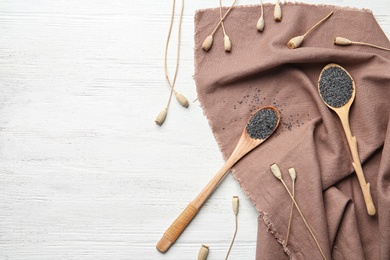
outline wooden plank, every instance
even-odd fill
[[[196,9],[216,7],[217,1],[187,1],[183,21],[182,48],[177,89],[188,97],[191,103],[189,109],[183,109],[174,101],[165,124],[161,129],[152,122],[166,101],[168,90],[163,71],[163,54],[170,16],[171,1],[96,1],[2,0],[0,6],[0,259],[196,259],[201,244],[210,245],[209,259],[222,259],[226,253],[234,230],[234,217],[231,206],[232,195],[240,196],[239,230],[230,259],[255,259],[257,213],[232,176],[227,177],[169,252],[163,256],[155,248],[157,241],[168,226],[224,163],[222,157],[198,102],[191,102],[197,98],[193,78],[193,16]],[[387,1],[380,0],[373,2],[347,0],[342,5],[371,8],[386,34],[390,36],[390,15]],[[174,33],[169,58],[169,72],[173,71],[176,37]],[[311,2],[318,3],[339,4],[336,0]],[[250,0],[239,4],[258,4],[258,1]]]

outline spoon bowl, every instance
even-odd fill
[[[337,111],[347,110],[349,113],[349,109],[354,101],[356,94],[355,82],[352,77],[344,68],[337,64],[332,63],[325,66],[321,72],[319,79],[318,89],[322,99],[326,105],[337,113]],[[339,87],[340,83],[344,83],[344,87]]]
[[[180,235],[195,216],[204,203],[211,195],[231,167],[247,154],[266,140],[275,130],[279,124],[280,120],[280,113],[274,106],[265,106],[256,111],[248,121],[234,150],[229,158],[224,165],[198,195],[184,210],[179,216],[171,225],[163,235],[156,247],[158,251],[165,253],[178,238]]]
[[[352,164],[358,179],[362,191],[368,214],[372,216],[376,214],[376,210],[372,198],[370,190],[370,184],[366,182],[358,153],[356,137],[352,135],[349,123],[349,111],[351,106],[355,99],[356,91],[355,83],[351,76],[344,68],[337,64],[331,63],[324,67],[320,74],[318,84],[318,90],[321,97],[325,104],[337,114],[340,120],[344,130],[348,143],[352,157]]]

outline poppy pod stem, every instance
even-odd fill
[[[161,126],[164,122],[167,115],[167,113],[172,97],[173,93],[175,94],[176,98],[180,104],[184,107],[188,107],[189,104],[187,99],[183,95],[179,93],[175,90],[175,85],[177,77],[178,69],[179,65],[181,38],[181,28],[184,9],[184,0],[182,0],[182,3],[178,28],[178,41],[177,45],[176,64],[173,80],[172,83],[169,77],[167,66],[168,46],[169,48],[170,39],[172,31],[174,16],[175,12],[176,0],[173,0],[171,15],[170,24],[167,38],[166,43],[164,57],[164,71],[166,80],[171,90],[170,91],[169,98],[166,107],[160,112],[155,120],[155,123]]]
[[[226,32],[223,20],[222,21],[223,16],[222,11],[222,0],[219,0],[219,8],[220,14],[221,24],[224,36],[225,34],[226,36]]]
[[[322,19],[313,26],[304,34],[300,36],[297,36],[289,40],[289,41],[287,44],[288,48],[293,49],[298,48],[302,43],[305,37],[311,32],[318,26],[330,17],[333,13],[333,11],[331,11],[327,16]]]
[[[330,17],[333,13],[333,11],[331,11],[327,16],[322,19],[313,26],[303,35],[304,37],[312,31],[318,26]]]
[[[236,0],[234,0],[234,1],[227,11],[221,19],[220,17],[220,20],[212,32],[211,35],[214,35],[216,31],[227,16],[228,15],[235,4],[236,2]]]
[[[299,213],[306,226],[315,242],[324,260],[325,259],[326,260],[327,259],[320,245],[309,224],[303,214],[296,201],[294,197],[291,193],[287,186],[282,177],[282,173],[281,173],[280,169],[277,164],[272,164],[270,167],[271,171],[276,178],[279,179],[288,193],[291,199]]]
[[[234,1],[227,11],[219,21],[215,28],[214,29],[211,34],[206,37],[202,44],[202,48],[204,51],[208,51],[212,46],[213,42],[213,37],[215,33],[223,21],[230,12],[235,4],[236,2],[236,0],[234,0]]]
[[[334,44],[337,45],[347,46],[348,45],[358,45],[367,46],[379,49],[386,51],[390,51],[390,49],[376,45],[368,43],[362,42],[360,42],[352,41],[346,38],[342,37],[335,37],[334,40]]]
[[[294,198],[295,200],[295,187],[296,173],[294,168],[290,168],[288,171],[292,181],[292,195]],[[289,220],[287,233],[286,238],[286,247],[288,244],[289,236],[290,232],[292,217],[293,210],[294,206],[294,202],[292,201],[291,207]]]

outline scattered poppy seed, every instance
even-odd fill
[[[263,109],[259,111],[251,118],[251,119],[247,125],[246,130],[250,137],[256,139],[264,139],[270,135],[274,130],[276,127],[278,119],[277,113],[272,109]]]
[[[320,94],[325,103],[332,107],[338,108],[344,105],[349,101],[352,96],[353,89],[353,85],[352,80],[346,72],[340,68],[336,67],[330,67],[322,72],[321,77],[319,82],[319,86]]]

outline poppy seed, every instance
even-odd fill
[[[276,112],[272,109],[261,109],[251,118],[246,128],[247,132],[251,138],[258,139],[264,139],[270,135],[275,129],[277,125],[278,120],[278,116]]]
[[[352,80],[346,72],[340,68],[336,67],[330,67],[322,72],[321,77],[319,83],[319,88],[320,94],[325,103],[332,107],[338,108],[344,105],[351,99],[353,91],[353,85]]]

